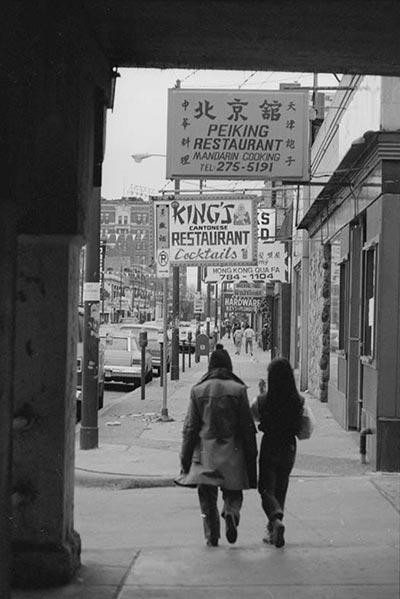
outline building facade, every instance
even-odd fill
[[[122,264],[127,267],[137,265],[145,267],[151,266],[154,261],[154,234],[153,205],[151,201],[146,201],[141,198],[133,197],[123,197],[119,199],[108,200],[102,199],[101,204],[101,228],[100,235],[102,240],[106,243],[105,262],[105,269],[119,270]]]
[[[347,76],[342,79],[331,110],[324,121],[312,146],[311,185],[305,189],[295,209],[297,220],[294,224],[295,246],[293,269],[292,317],[300,324],[300,340],[292,339],[292,355],[297,346],[302,387],[328,403],[334,417],[346,429],[358,430],[366,439],[367,459],[376,470],[396,471],[400,470],[400,240],[400,80],[396,78]]]
[[[117,199],[101,201],[100,238],[105,247],[104,258],[104,271],[101,275],[102,291],[101,313],[103,322],[116,322],[127,316],[136,318],[140,322],[162,318],[162,281],[157,279],[154,258],[154,217],[153,202],[139,197],[123,197]],[[186,267],[180,267],[179,297],[182,309],[187,293]]]

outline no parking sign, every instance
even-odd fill
[[[169,278],[170,274],[170,263],[169,248],[163,248],[157,250],[157,278]]]

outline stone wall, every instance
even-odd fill
[[[310,247],[309,280],[309,348],[308,359],[309,363],[308,382],[309,391],[323,402],[327,401],[329,373],[329,349],[330,337],[329,333],[330,321],[330,245],[322,246],[316,243]]]

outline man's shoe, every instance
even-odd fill
[[[211,538],[207,540],[207,546],[211,547],[217,547],[218,545],[218,539],[216,538]]]
[[[284,536],[285,527],[284,526],[281,520],[277,519],[273,522],[272,538],[273,544],[278,548],[283,547],[285,543]]]
[[[238,534],[237,531],[237,526],[233,515],[231,514],[226,514],[225,518],[226,530],[226,537],[228,541],[228,542],[232,544],[236,542]]]

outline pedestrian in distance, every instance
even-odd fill
[[[263,434],[260,447],[258,489],[261,499],[261,503],[268,520],[266,530],[263,541],[281,548],[285,543],[284,535],[285,529],[283,522],[285,503],[290,474],[294,465],[296,456],[296,435],[300,428],[303,411],[304,400],[297,390],[293,370],[289,361],[285,358],[280,357],[271,361],[268,367],[267,389],[263,378],[259,384],[259,395],[252,403],[251,408],[254,418],[259,424],[258,428]]]
[[[261,337],[262,341],[262,347],[263,351],[265,351],[269,349],[269,332],[267,323],[265,323],[262,329]]]
[[[245,330],[244,329],[245,347],[245,354],[250,353],[251,357],[253,354],[253,341],[255,334],[255,333],[252,327],[248,324],[247,323]]]
[[[239,326],[235,331],[233,335],[233,338],[235,346],[235,355],[240,355],[241,351],[243,335],[243,329]]]
[[[183,428],[183,438],[180,456],[181,462],[181,473],[175,482],[180,485],[197,487],[205,538],[208,546],[218,546],[220,535],[220,518],[218,508],[218,488],[222,490],[223,506],[221,515],[225,520],[225,532],[228,543],[236,543],[241,509],[243,501],[243,490],[257,487],[257,454],[256,431],[248,400],[246,384],[233,373],[231,358],[221,344],[217,344],[216,349],[211,355],[207,372],[191,390],[190,401]]]

